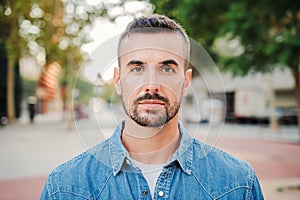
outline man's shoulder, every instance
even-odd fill
[[[82,193],[81,195],[85,196],[85,192],[89,191],[86,195],[90,194],[91,190],[95,189],[96,190],[102,182],[103,182],[112,175],[112,171],[110,166],[109,151],[109,140],[106,140],[86,151],[70,160],[60,165],[51,172],[48,178],[47,182],[49,193],[63,192]]]
[[[196,160],[200,161],[200,159],[203,159],[210,163],[215,162],[216,162],[222,165],[227,165],[230,167],[238,167],[238,166],[243,169],[252,169],[252,167],[247,162],[228,153],[222,150],[215,146],[210,145],[198,140],[199,139],[194,139],[193,144],[195,149],[194,150],[195,155],[198,159]]]
[[[193,146],[194,144],[194,153],[193,158],[194,156],[193,162],[194,172],[203,179],[211,179],[211,181],[215,182],[219,179],[220,183],[227,183],[231,182],[237,185],[243,185],[246,187],[251,187],[252,182],[257,177],[251,165],[247,162],[236,157],[217,148],[217,147],[206,144],[194,138]]]
[[[192,168],[192,179],[199,183],[200,186],[214,199],[219,199],[226,196],[226,199],[249,199],[252,197],[259,199],[263,199],[257,177],[253,169],[250,164],[217,148],[214,146],[209,145],[194,138],[192,144],[193,151]]]
[[[87,165],[94,166],[96,163],[96,165],[100,164],[98,163],[104,163],[106,159],[107,163],[109,160],[109,156],[108,154],[109,150],[109,140],[106,140],[87,150],[79,155],[60,165],[51,172],[53,173],[72,172],[72,170],[81,168],[86,166]],[[102,159],[101,162],[100,162],[100,154]]]

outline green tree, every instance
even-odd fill
[[[191,0],[177,1],[163,0],[165,1],[152,0],[156,7],[156,12],[163,13],[175,18],[183,24],[190,36],[197,40],[212,54],[223,70],[231,71],[236,75],[245,75],[249,73],[262,72],[269,72],[277,67],[284,68],[289,68],[293,73],[295,84],[295,92],[297,97],[298,107],[298,116],[300,116],[300,84],[299,80],[300,46],[300,2],[291,0],[282,1],[280,0],[266,0],[262,1],[244,0],[240,1],[228,0],[223,1],[219,0],[212,1],[206,0]],[[234,40],[239,41],[242,50],[239,53],[225,56],[214,50],[214,42],[221,38],[225,39],[229,42]],[[300,117],[298,117],[298,126],[300,126]]]
[[[211,48],[220,31],[220,27],[224,26],[225,20],[224,16],[231,1],[232,0],[216,0],[212,1],[208,0],[162,0],[151,0],[150,2],[155,5],[155,13],[164,14],[168,16],[177,20],[185,29],[188,35],[198,42],[215,58],[215,53]]]
[[[248,0],[244,0],[244,1],[232,3],[229,8],[225,16],[227,22],[222,28],[221,34],[224,35],[229,34],[233,38],[238,38],[244,49],[240,56],[222,58],[221,60],[225,68],[237,74],[243,75],[247,73],[260,72],[268,72],[272,70],[276,67],[285,68],[289,68],[293,74],[298,107],[298,125],[300,131],[300,81],[299,83],[300,74],[300,2],[290,0],[282,1],[278,0],[272,1],[268,0],[255,2]]]
[[[36,58],[37,62],[41,65],[48,66],[53,62],[57,62],[62,66],[64,75],[60,76],[61,80],[60,82],[64,83],[65,93],[63,100],[68,113],[67,116],[67,120],[68,128],[71,128],[72,120],[72,93],[75,75],[83,60],[85,55],[81,50],[82,45],[90,41],[88,33],[93,20],[98,17],[105,17],[107,14],[107,7],[97,5],[91,6],[85,1],[81,0],[77,1],[69,0],[64,1],[58,0],[51,1],[49,0],[42,0],[32,4],[29,16],[22,16],[18,19],[20,20],[19,32],[22,37],[27,43],[27,48],[24,48],[23,53],[28,54]],[[37,31],[30,31],[31,29]]]
[[[7,116],[9,121],[14,121],[15,117],[15,109],[14,104],[15,106],[14,81],[14,68],[19,65],[17,64],[21,54],[21,51],[24,47],[24,42],[21,41],[18,32],[18,22],[20,16],[25,16],[29,13],[32,0],[16,1],[2,0],[0,3],[0,25],[1,29],[0,36],[0,45],[4,47],[6,55],[0,55],[6,57],[8,61],[7,66],[7,101]]]

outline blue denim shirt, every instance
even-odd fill
[[[151,195],[147,182],[143,176],[142,172],[131,164],[131,158],[121,142],[122,124],[117,128],[111,138],[108,139],[82,154],[53,170],[49,176],[42,192],[41,199],[47,199],[80,200],[87,199],[92,200],[96,199],[107,200],[119,199],[126,200],[176,199],[185,200],[201,199],[202,200],[244,200],[264,199],[256,174],[250,165],[224,152],[197,140],[189,136],[180,123],[179,124],[181,139],[180,144],[177,150],[165,165],[157,181],[153,198]]]

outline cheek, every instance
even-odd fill
[[[122,98],[124,103],[127,105],[130,104],[128,103],[134,101],[136,94],[138,90],[138,88],[136,84],[135,84],[131,81],[122,80],[121,83]]]
[[[126,92],[131,92],[131,93],[137,90],[145,84],[145,83],[142,76],[134,76],[125,74],[124,76],[123,74],[120,81],[123,91],[126,90]]]
[[[163,85],[165,89],[169,94],[169,96],[177,99],[177,100],[181,99],[183,86],[184,84],[184,80],[181,78],[176,78],[166,81],[166,84],[163,84]]]
[[[171,90],[168,96],[168,100],[169,99],[171,105],[175,103],[176,102],[180,102],[182,97],[182,93],[181,91],[183,90],[178,90],[178,88],[175,92],[174,89],[172,92]]]

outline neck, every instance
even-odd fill
[[[143,127],[138,125],[130,119],[128,117],[125,121],[125,125],[124,129],[122,133],[122,140],[123,144],[133,159],[143,163],[150,164],[162,164],[168,161],[168,160],[178,148],[180,140],[180,136],[178,126],[178,117],[175,117],[162,127]]]

